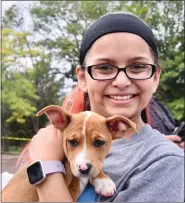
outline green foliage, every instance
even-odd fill
[[[2,109],[2,112],[6,111],[7,108],[13,112],[7,118],[5,115],[5,123],[9,123],[13,121],[17,121],[19,123],[25,123],[25,117],[29,116],[33,116],[36,110],[36,109],[31,103],[30,99],[39,99],[35,92],[34,86],[30,82],[24,75],[17,71],[13,67],[15,62],[17,58],[26,57],[29,52],[27,51],[26,54],[22,48],[25,43],[25,38],[29,33],[23,33],[14,31],[9,28],[4,28],[2,31],[2,107],[7,107]]]
[[[39,125],[38,118],[35,117],[36,112],[42,108],[50,104],[59,104],[60,92],[60,88],[63,83],[60,79],[56,80],[56,74],[51,67],[51,61],[50,54],[45,53],[45,52],[40,45],[28,39],[32,35],[30,32],[18,31],[12,28],[3,26],[5,27],[2,30],[2,113],[4,129],[4,134],[11,134],[11,128],[12,124],[16,122],[24,128],[24,126],[28,126],[28,121],[31,122],[32,126],[29,125],[29,129],[30,127],[36,131],[40,127]],[[24,134],[29,130],[27,129],[21,131],[18,128],[14,131],[13,136],[16,136],[19,131],[19,136]],[[40,125],[43,126],[43,122],[45,122],[45,119],[40,119]]]

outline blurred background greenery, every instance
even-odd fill
[[[38,129],[46,124],[47,120],[44,116],[38,119],[35,115],[37,111],[46,106],[52,104],[61,105],[63,100],[66,95],[76,83],[75,68],[78,63],[79,49],[82,37],[86,28],[99,17],[107,12],[124,11],[128,11],[137,15],[147,23],[152,29],[156,36],[159,49],[160,63],[162,68],[162,72],[160,86],[155,96],[166,106],[177,121],[185,120],[184,107],[184,78],[185,74],[184,63],[184,1],[28,1],[17,1],[10,7],[4,11],[2,19],[2,64],[2,104],[1,108],[2,114],[2,146],[3,152],[10,151],[14,153],[23,146],[28,141],[7,139],[9,137],[31,138],[36,133]],[[7,3],[3,0],[2,7]]]

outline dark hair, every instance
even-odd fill
[[[158,52],[156,44],[156,41],[152,31],[148,25],[135,15],[134,14],[122,12],[123,13],[115,13],[107,14],[101,17],[96,21],[88,28],[86,32],[80,48],[80,54],[79,59],[81,66],[84,62],[84,59],[87,53],[95,41],[104,35],[111,33],[122,32],[126,32],[135,34],[141,37],[147,42],[151,49],[154,57],[154,61],[157,62],[158,60]]]
[[[90,111],[91,110],[89,97],[87,92],[86,94],[85,92],[84,97],[84,111]]]

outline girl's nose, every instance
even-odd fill
[[[130,85],[131,83],[131,81],[126,75],[123,71],[120,71],[116,78],[113,80],[112,85],[121,89],[125,88],[125,87]]]

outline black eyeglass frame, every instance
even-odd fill
[[[80,67],[83,69],[85,69],[86,67],[87,71],[91,77],[92,79],[101,81],[108,80],[112,80],[116,78],[120,71],[124,71],[125,75],[130,79],[135,80],[145,80],[149,79],[153,76],[156,71],[157,67],[157,64],[135,64],[129,65],[123,68],[120,68],[114,65],[110,64],[99,64],[88,66],[86,66],[85,64]],[[110,65],[117,68],[117,75],[116,73],[115,77],[108,79],[97,79],[93,77],[92,72],[92,68],[93,66],[97,66],[98,65]],[[143,79],[138,79],[132,78],[127,75],[126,69],[131,66],[133,66],[134,65],[150,65],[152,68],[152,72],[150,77]]]

